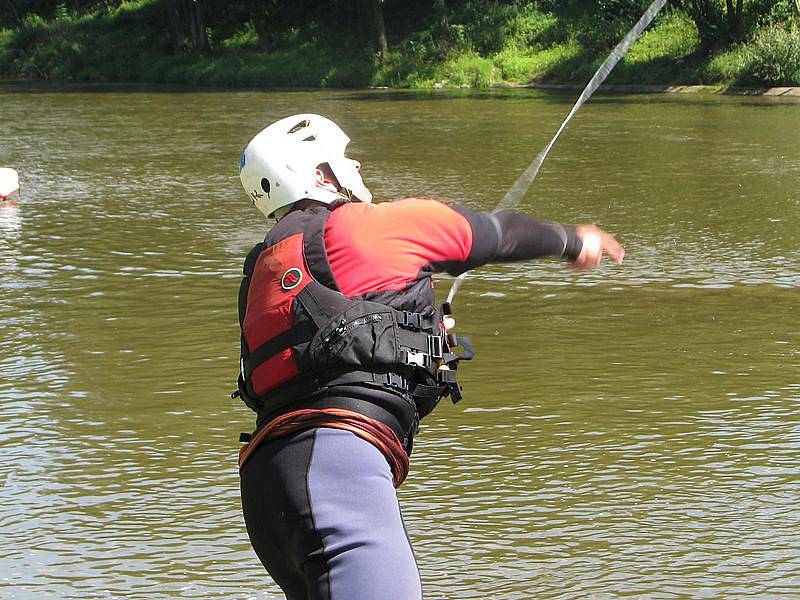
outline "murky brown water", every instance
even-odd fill
[[[480,357],[462,371],[466,398],[458,407],[444,406],[426,420],[401,497],[428,598],[799,597],[800,593],[800,309],[796,308],[800,282],[800,102],[686,95],[595,98],[583,109],[554,150],[520,211],[566,222],[597,222],[620,236],[629,252],[625,265],[579,276],[550,261],[482,268],[464,284],[456,300],[460,331],[472,333]],[[420,194],[490,210],[559,124],[574,98],[529,91],[478,93],[183,93],[145,89],[37,88],[0,87],[0,165],[18,169],[24,193],[20,207],[0,211],[0,597],[278,598],[277,593],[250,549],[240,514],[236,462],[238,433],[252,427],[248,409],[227,397],[237,370],[236,290],[241,259],[265,228],[239,188],[236,165],[243,146],[266,122],[293,112],[316,111],[338,120],[354,139],[351,148],[378,199]]]

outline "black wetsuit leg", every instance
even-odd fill
[[[339,600],[365,599],[412,600],[421,598],[421,584],[415,559],[402,520],[389,464],[377,448],[348,431],[320,427],[263,444],[250,458],[241,473],[242,498],[245,520],[253,547],[262,563],[290,600],[310,599]]]

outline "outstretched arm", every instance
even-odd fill
[[[466,219],[472,230],[472,248],[466,261],[446,265],[448,273],[457,274],[486,263],[528,260],[545,256],[566,257],[578,271],[598,266],[604,253],[617,262],[622,262],[625,252],[622,246],[609,234],[594,225],[581,225],[577,227],[564,226],[558,223],[542,222],[510,210],[477,213],[456,205],[452,209]]]

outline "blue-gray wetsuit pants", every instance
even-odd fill
[[[265,443],[248,460],[241,473],[241,487],[244,516],[251,542],[260,560],[290,600],[418,600],[422,596],[420,579],[414,555],[403,524],[388,462],[375,446],[347,431],[318,427]]]

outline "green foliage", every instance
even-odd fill
[[[225,50],[238,51],[245,49],[254,49],[258,47],[259,42],[259,38],[252,21],[247,21],[241,30],[235,32],[229,37],[222,40],[221,45]]]
[[[689,0],[687,4],[689,13],[696,24],[702,49],[709,52],[728,43],[728,28],[722,3],[718,0]]]
[[[513,5],[502,4],[495,2],[487,2],[485,3],[469,3],[463,8],[461,13],[454,20],[461,33],[459,37],[464,41],[463,45],[472,50],[483,55],[490,54],[501,50],[508,44],[510,31],[508,26],[516,15],[517,8]]]
[[[533,48],[544,50],[552,46],[566,41],[567,34],[564,28],[560,27],[558,18],[551,13],[543,13],[535,9],[533,4],[524,7],[512,15],[504,26],[504,36],[506,41],[503,48],[512,47],[520,49],[529,49]]]
[[[797,5],[796,0],[753,0],[759,2],[759,8],[756,12],[763,17],[758,21],[761,26],[778,23],[800,25],[800,9]]]
[[[500,71],[503,80],[516,83],[526,83],[546,79],[548,75],[561,65],[567,64],[581,56],[582,52],[580,45],[575,41],[552,46],[544,50],[525,54],[515,50],[505,50],[497,54],[493,59]]]
[[[697,62],[697,49],[699,45],[699,37],[691,19],[683,13],[675,12],[665,15],[658,27],[651,29],[643,34],[611,76],[610,84],[628,83],[650,85],[668,83],[691,83],[691,70]]]
[[[784,26],[773,24],[764,27],[756,32],[749,41],[715,56],[699,70],[698,75],[701,80],[709,82],[723,81],[738,85],[800,85],[800,32],[796,26]]]
[[[485,58],[474,52],[465,52],[457,57],[446,61],[437,72],[438,77],[452,86],[465,86],[482,88],[489,87],[498,80],[498,72],[491,59]]]
[[[709,84],[717,82],[724,82],[730,84],[743,82],[746,73],[749,67],[749,61],[745,47],[741,46],[717,53],[703,64],[699,66],[696,72],[696,77],[699,82]]]
[[[11,47],[15,34],[14,30],[6,29],[0,29],[0,77],[10,77],[16,74],[11,55]]]
[[[686,11],[696,23],[701,43],[701,49],[707,53],[730,48],[747,40],[759,29],[770,25],[798,22],[798,8],[794,0],[744,0],[741,13],[737,9],[738,3],[734,2],[729,6],[724,0],[685,0]]]
[[[453,47],[467,51],[473,51],[484,56],[502,51],[508,48],[528,48],[533,46],[543,48],[557,42],[564,41],[566,37],[565,30],[559,26],[558,20],[554,14],[543,12],[537,8],[535,3],[502,3],[494,1],[486,2],[465,2],[453,15],[450,32]]]
[[[343,0],[202,0],[212,49],[201,56],[188,47],[175,48],[176,40],[164,0],[65,0],[57,4],[43,0],[15,0],[15,6],[27,10],[7,29],[0,29],[0,76],[55,79],[137,81],[226,86],[289,87],[341,87],[383,85],[400,87],[469,86],[485,87],[504,83],[521,84],[537,81],[586,82],[610,49],[640,16],[650,0],[445,0],[446,21],[431,0],[393,0],[385,3],[390,47],[386,60],[379,60],[363,34],[359,4]],[[610,83],[651,83],[800,84],[800,21],[794,0],[744,0],[745,9],[736,43],[718,43],[729,32],[723,0],[683,0],[683,5],[672,4],[636,44],[611,77]],[[262,44],[266,32],[269,44]]]
[[[759,30],[754,36],[745,53],[748,62],[747,75],[749,80],[778,85],[789,85],[800,82],[800,30],[796,28],[787,28],[776,25],[772,25]]]
[[[646,9],[649,2],[636,0],[602,0],[596,3],[592,3],[594,10],[585,13],[577,20],[575,28],[575,36],[582,45],[590,51],[597,52],[609,50],[617,44]]]
[[[666,16],[658,27],[645,32],[635,45],[631,47],[625,59],[625,63],[629,65],[652,61],[661,58],[677,59],[684,58],[695,52],[699,42],[699,37],[697,31],[692,22],[686,15],[679,13],[673,13]]]

